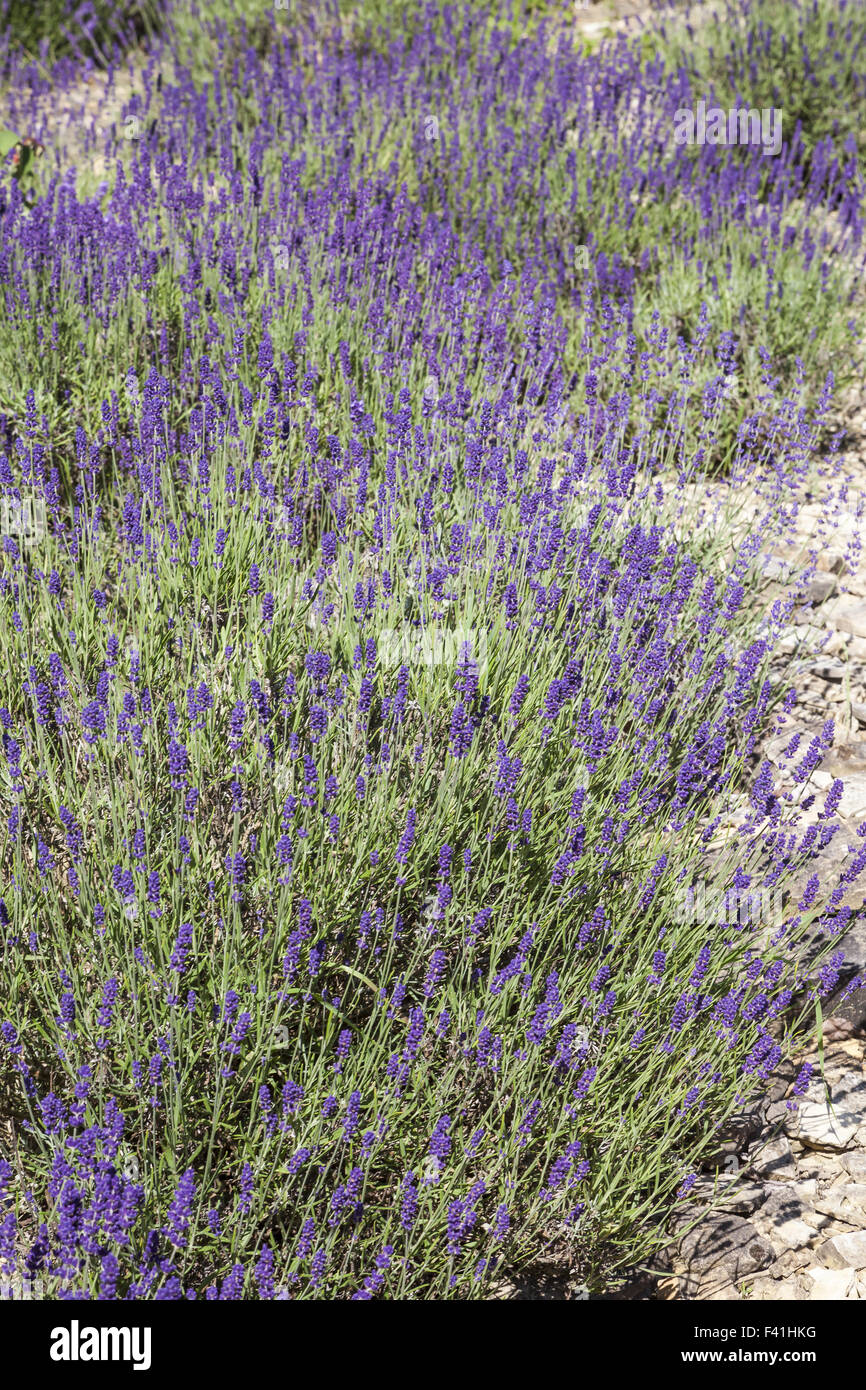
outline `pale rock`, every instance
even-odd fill
[[[862,1182],[866,1183],[866,1153],[857,1151],[840,1154],[840,1162],[848,1174],[856,1180],[858,1184]]]
[[[835,593],[837,586],[836,578],[831,574],[818,572],[810,581],[807,587],[805,596],[808,601],[821,605]]]
[[[699,1288],[743,1281],[745,1277],[763,1269],[773,1261],[775,1253],[771,1244],[751,1223],[738,1216],[725,1214],[710,1217],[685,1235],[679,1243],[677,1250],[678,1263],[685,1276],[683,1292],[685,1297],[693,1299]]]
[[[845,745],[835,747],[824,761],[823,766],[835,776],[843,779],[849,776],[866,773],[866,743],[860,739]]]
[[[831,1097],[834,1105],[845,1109],[858,1115],[861,1125],[866,1125],[866,1073],[862,1071],[831,1071],[828,1058],[828,1073]],[[833,1060],[847,1063],[850,1054],[840,1049]],[[858,1047],[858,1040],[854,1040],[851,1046]],[[848,941],[848,936],[840,938],[840,941]]]
[[[808,1245],[815,1240],[819,1228],[828,1223],[829,1217],[817,1213],[804,1205],[791,1185],[785,1188],[772,1190],[756,1218],[756,1223],[772,1242],[779,1258],[785,1251],[796,1251]]]
[[[797,1167],[794,1161],[789,1140],[786,1135],[779,1135],[764,1146],[750,1162],[751,1169],[760,1178],[765,1180],[770,1179],[793,1178],[797,1177]]]
[[[849,1269],[858,1270],[866,1268],[866,1231],[857,1231],[849,1234],[837,1234],[818,1247],[817,1253],[819,1258],[828,1269],[835,1270]]]
[[[813,1235],[827,1227],[830,1223],[831,1219],[830,1215],[810,1208],[805,1208],[798,1219],[811,1228]]]
[[[846,663],[838,659],[820,658],[808,667],[809,672],[824,681],[840,682],[844,679],[847,667]]]
[[[848,706],[844,702],[833,711],[834,724],[833,739],[833,747],[837,749],[858,739],[862,731],[853,715],[849,719],[842,716],[848,713]],[[844,691],[837,690],[837,697],[840,702],[846,701]]]
[[[766,1270],[766,1276],[775,1279],[781,1279],[791,1275],[812,1262],[815,1253],[810,1249],[803,1247],[796,1250],[788,1250],[782,1253]]]
[[[791,1112],[788,1110],[787,1103],[783,1101],[776,1101],[767,1106],[765,1112],[765,1120],[768,1127],[774,1129],[787,1121]]]
[[[837,1153],[831,1154],[805,1148],[799,1151],[797,1159],[798,1171],[803,1178],[815,1178],[822,1187],[827,1187],[839,1176],[840,1170],[839,1164],[844,1155]]]
[[[802,1301],[807,1295],[800,1279],[775,1278],[760,1276],[750,1285],[748,1295],[749,1301]]]
[[[814,1267],[807,1270],[806,1274],[812,1278],[813,1285],[810,1297],[811,1301],[824,1300],[842,1300],[848,1297],[852,1289],[856,1289],[857,1273],[855,1269],[826,1269]]]
[[[849,1147],[866,1120],[866,1079],[854,1073],[845,1073],[833,1083],[831,1100],[826,1099],[820,1078],[816,1079],[809,1088],[798,1112],[793,1112],[787,1127],[789,1134],[794,1133],[802,1145],[815,1149],[837,1151]]]
[[[862,773],[857,773],[852,776],[844,777],[845,789],[842,793],[838,806],[837,815],[844,816],[862,816],[866,809],[866,776]]]
[[[838,630],[860,638],[866,638],[866,602],[853,596],[841,595],[830,600],[822,614]]]
[[[781,1252],[786,1250],[797,1251],[810,1245],[816,1235],[816,1231],[803,1220],[799,1219],[790,1219],[767,1228],[767,1235],[775,1248]]]
[[[846,639],[842,631],[834,631],[829,639],[824,645],[823,651],[828,655],[835,655],[844,652],[846,647]]]
[[[718,1182],[703,1182],[695,1185],[691,1194],[696,1202],[734,1214],[749,1215],[757,1209],[765,1199],[766,1194],[764,1188],[756,1183],[743,1184],[735,1174],[718,1173]]]
[[[838,633],[834,633],[830,640],[825,643],[826,630],[809,623],[799,623],[783,629],[776,644],[776,650],[788,654],[801,649],[806,652],[814,649],[821,643],[823,653],[832,655],[844,647],[844,641]]]
[[[817,1212],[824,1213],[836,1219],[857,1227],[866,1228],[866,1184],[847,1184],[833,1188],[814,1200],[813,1204]]]
[[[830,549],[821,551],[817,557],[817,565],[819,570],[841,576],[850,573],[850,568],[843,553]]]
[[[844,788],[838,804],[837,814],[846,818],[859,816],[866,812],[866,775],[862,772],[853,773],[845,771],[835,773],[821,769],[813,773],[811,781],[814,786],[827,791],[837,776],[843,780]]]
[[[722,1301],[726,1302],[737,1301],[743,1301],[743,1296],[738,1285],[733,1282],[728,1282],[698,1295],[699,1301]]]
[[[795,569],[790,563],[776,555],[771,554],[758,556],[761,573],[766,579],[787,582],[795,573]]]
[[[839,939],[838,949],[844,950],[845,964],[856,967],[859,971],[866,968],[866,923],[857,921]]]

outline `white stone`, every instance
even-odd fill
[[[838,630],[849,633],[855,637],[866,638],[866,603],[852,596],[841,595],[829,601],[821,614]]]
[[[858,1270],[866,1268],[866,1230],[835,1235],[818,1248],[818,1256],[829,1269],[851,1269]]]
[[[767,1180],[793,1178],[797,1177],[797,1168],[793,1158],[790,1143],[786,1135],[780,1134],[758,1149],[750,1159],[750,1167],[761,1180]]]
[[[848,1174],[855,1179],[857,1186],[866,1185],[866,1153],[854,1151],[841,1155],[840,1162]]]
[[[852,1225],[866,1226],[866,1184],[846,1184],[834,1188],[814,1200],[813,1204],[816,1210]]]
[[[812,1291],[810,1297],[812,1301],[821,1300],[844,1300],[852,1290],[856,1288],[857,1271],[853,1269],[832,1270],[815,1267],[806,1271],[813,1281]]]
[[[750,1301],[803,1301],[804,1293],[800,1280],[796,1278],[776,1278],[762,1277],[755,1280],[749,1287],[748,1297]]]
[[[859,1117],[842,1109],[832,1113],[826,1103],[803,1104],[800,1111],[798,1136],[801,1143],[808,1147],[820,1149],[841,1150],[847,1147],[853,1140],[860,1126]]]
[[[837,813],[843,817],[851,817],[859,815],[866,810],[866,777],[862,773],[843,777],[844,787],[839,803]]]
[[[809,1226],[804,1220],[793,1218],[774,1225],[767,1230],[774,1247],[779,1247],[783,1250],[798,1250],[809,1245],[816,1235],[815,1229]]]
[[[817,604],[823,603],[835,592],[837,585],[835,577],[826,573],[818,573],[810,581],[807,590],[807,598]]]

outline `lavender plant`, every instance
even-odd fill
[[[773,0],[726,0],[724,9],[697,19],[688,5],[678,17],[664,16],[660,25],[661,47],[676,66],[685,68],[699,84],[711,85],[725,108],[749,94],[749,104],[760,107],[783,105],[791,128],[800,127],[800,137],[809,152],[827,140],[852,147],[862,144],[856,112],[863,98],[866,75],[866,27],[862,7],[847,0],[832,5],[825,0],[793,0],[793,4]]]
[[[435,305],[456,288],[466,304],[465,367],[474,390],[485,353],[509,354],[524,398],[531,385],[521,357],[541,350],[525,336],[526,306],[544,301],[560,327],[547,346],[560,356],[575,405],[581,404],[586,345],[604,330],[610,304],[627,315],[641,349],[649,347],[654,315],[691,340],[705,301],[715,328],[733,334],[731,360],[740,367],[740,396],[721,428],[715,463],[725,465],[739,425],[756,405],[762,379],[757,347],[770,349],[784,388],[795,383],[798,355],[806,364],[807,401],[815,405],[828,369],[842,386],[857,368],[851,303],[857,287],[857,262],[843,254],[859,246],[861,187],[857,155],[826,143],[807,160],[793,137],[777,161],[747,147],[734,162],[713,146],[679,147],[673,139],[674,113],[694,93],[691,77],[623,40],[591,56],[559,39],[552,53],[547,31],[515,42],[507,26],[491,29],[430,4],[424,29],[385,57],[327,44],[321,30],[285,31],[278,11],[267,60],[235,28],[193,10],[210,44],[200,44],[204,76],[183,67],[168,45],[155,52],[120,122],[83,129],[84,153],[105,165],[101,179],[83,163],[72,180],[106,259],[81,251],[78,227],[69,223],[69,253],[56,214],[72,175],[60,167],[29,226],[12,242],[10,276],[16,288],[0,338],[4,407],[20,415],[31,386],[72,454],[73,413],[93,432],[99,427],[98,402],[122,388],[128,366],[146,376],[157,337],[177,378],[188,346],[191,361],[205,351],[218,295],[228,296],[256,336],[259,323],[274,317],[285,326],[273,341],[279,353],[302,330],[325,338],[329,357],[345,337],[361,365],[368,355],[352,288],[394,322],[394,353],[416,352],[418,294]],[[50,131],[35,109],[46,79],[26,69],[28,82],[9,96],[14,124],[41,139],[53,159]],[[50,307],[52,355],[46,364],[39,304]],[[348,182],[355,190],[348,241],[341,192]],[[238,244],[236,179],[248,233]],[[328,310],[317,328],[324,299],[312,286],[328,284]],[[251,390],[255,373],[244,361],[237,366]],[[543,397],[547,382],[542,369],[533,398]],[[195,399],[184,389],[178,419]],[[343,305],[337,327],[330,300]]]
[[[0,70],[13,75],[23,58],[47,68],[66,57],[82,62],[99,62],[108,65],[142,37],[154,35],[158,26],[159,8],[150,0],[133,0],[121,7],[99,0],[41,0],[37,6],[26,0],[0,0]]]

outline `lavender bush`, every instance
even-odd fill
[[[0,489],[8,514],[0,579],[2,682],[0,1280],[39,1279],[47,1296],[79,1299],[489,1297],[502,1273],[554,1245],[599,1289],[655,1248],[727,1119],[754,1098],[814,1025],[816,1004],[838,981],[848,892],[866,863],[856,850],[840,879],[791,899],[784,884],[837,833],[838,783],[821,808],[786,801],[754,754],[759,735],[797,696],[770,676],[772,652],[809,575],[768,591],[764,553],[796,524],[797,497],[830,431],[830,357],[849,341],[846,273],[824,262],[808,216],[830,206],[852,246],[860,237],[859,190],[842,155],[722,164],[660,140],[687,75],[665,76],[627,43],[586,54],[544,23],[524,42],[505,24],[473,29],[472,10],[427,6],[420,31],[385,54],[319,28],[275,36],[262,57],[244,27],[179,7],[126,114],[141,121],[138,137],[99,136],[115,163],[97,187],[87,168],[47,170],[33,207],[5,180],[0,239],[6,318],[0,332]],[[780,912],[720,922],[681,908],[695,882],[784,904]],[[209,82],[183,68],[176,34],[197,22],[211,45]],[[705,276],[710,244],[717,290],[669,312],[673,276]],[[8,105],[24,125],[40,81],[25,63]],[[731,547],[731,513],[745,492],[759,505],[755,526]],[[803,784],[832,740],[832,724],[810,749],[789,749]],[[750,804],[736,839],[718,847],[724,808],[736,796]],[[722,463],[732,486],[707,499],[700,482]],[[575,281],[573,245],[589,245],[593,274]],[[823,450],[821,470],[844,489],[838,452]],[[806,299],[821,336],[794,332]],[[777,274],[785,296],[751,293]]]
[[[44,68],[52,65],[64,56],[79,61],[109,64],[145,35],[154,36],[159,26],[160,7],[151,0],[131,0],[121,7],[106,0],[41,0],[38,5],[26,0],[0,0],[0,71],[14,75],[24,57]]]
[[[832,5],[820,0],[729,0],[696,23],[694,12],[688,5],[675,18],[661,0],[652,1],[662,15],[660,46],[676,66],[682,66],[702,88],[712,84],[721,106],[737,105],[747,96],[749,106],[782,106],[792,133],[799,124],[799,135],[808,151],[829,138],[851,150],[857,149],[859,127],[857,112],[866,94],[866,17],[861,6],[851,0],[840,0]]]

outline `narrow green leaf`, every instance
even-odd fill
[[[823,1016],[820,1001],[816,1001],[816,1016],[818,1032],[818,1053],[821,1076],[826,1088],[826,1081],[824,1071],[824,1048],[823,1025]]]

